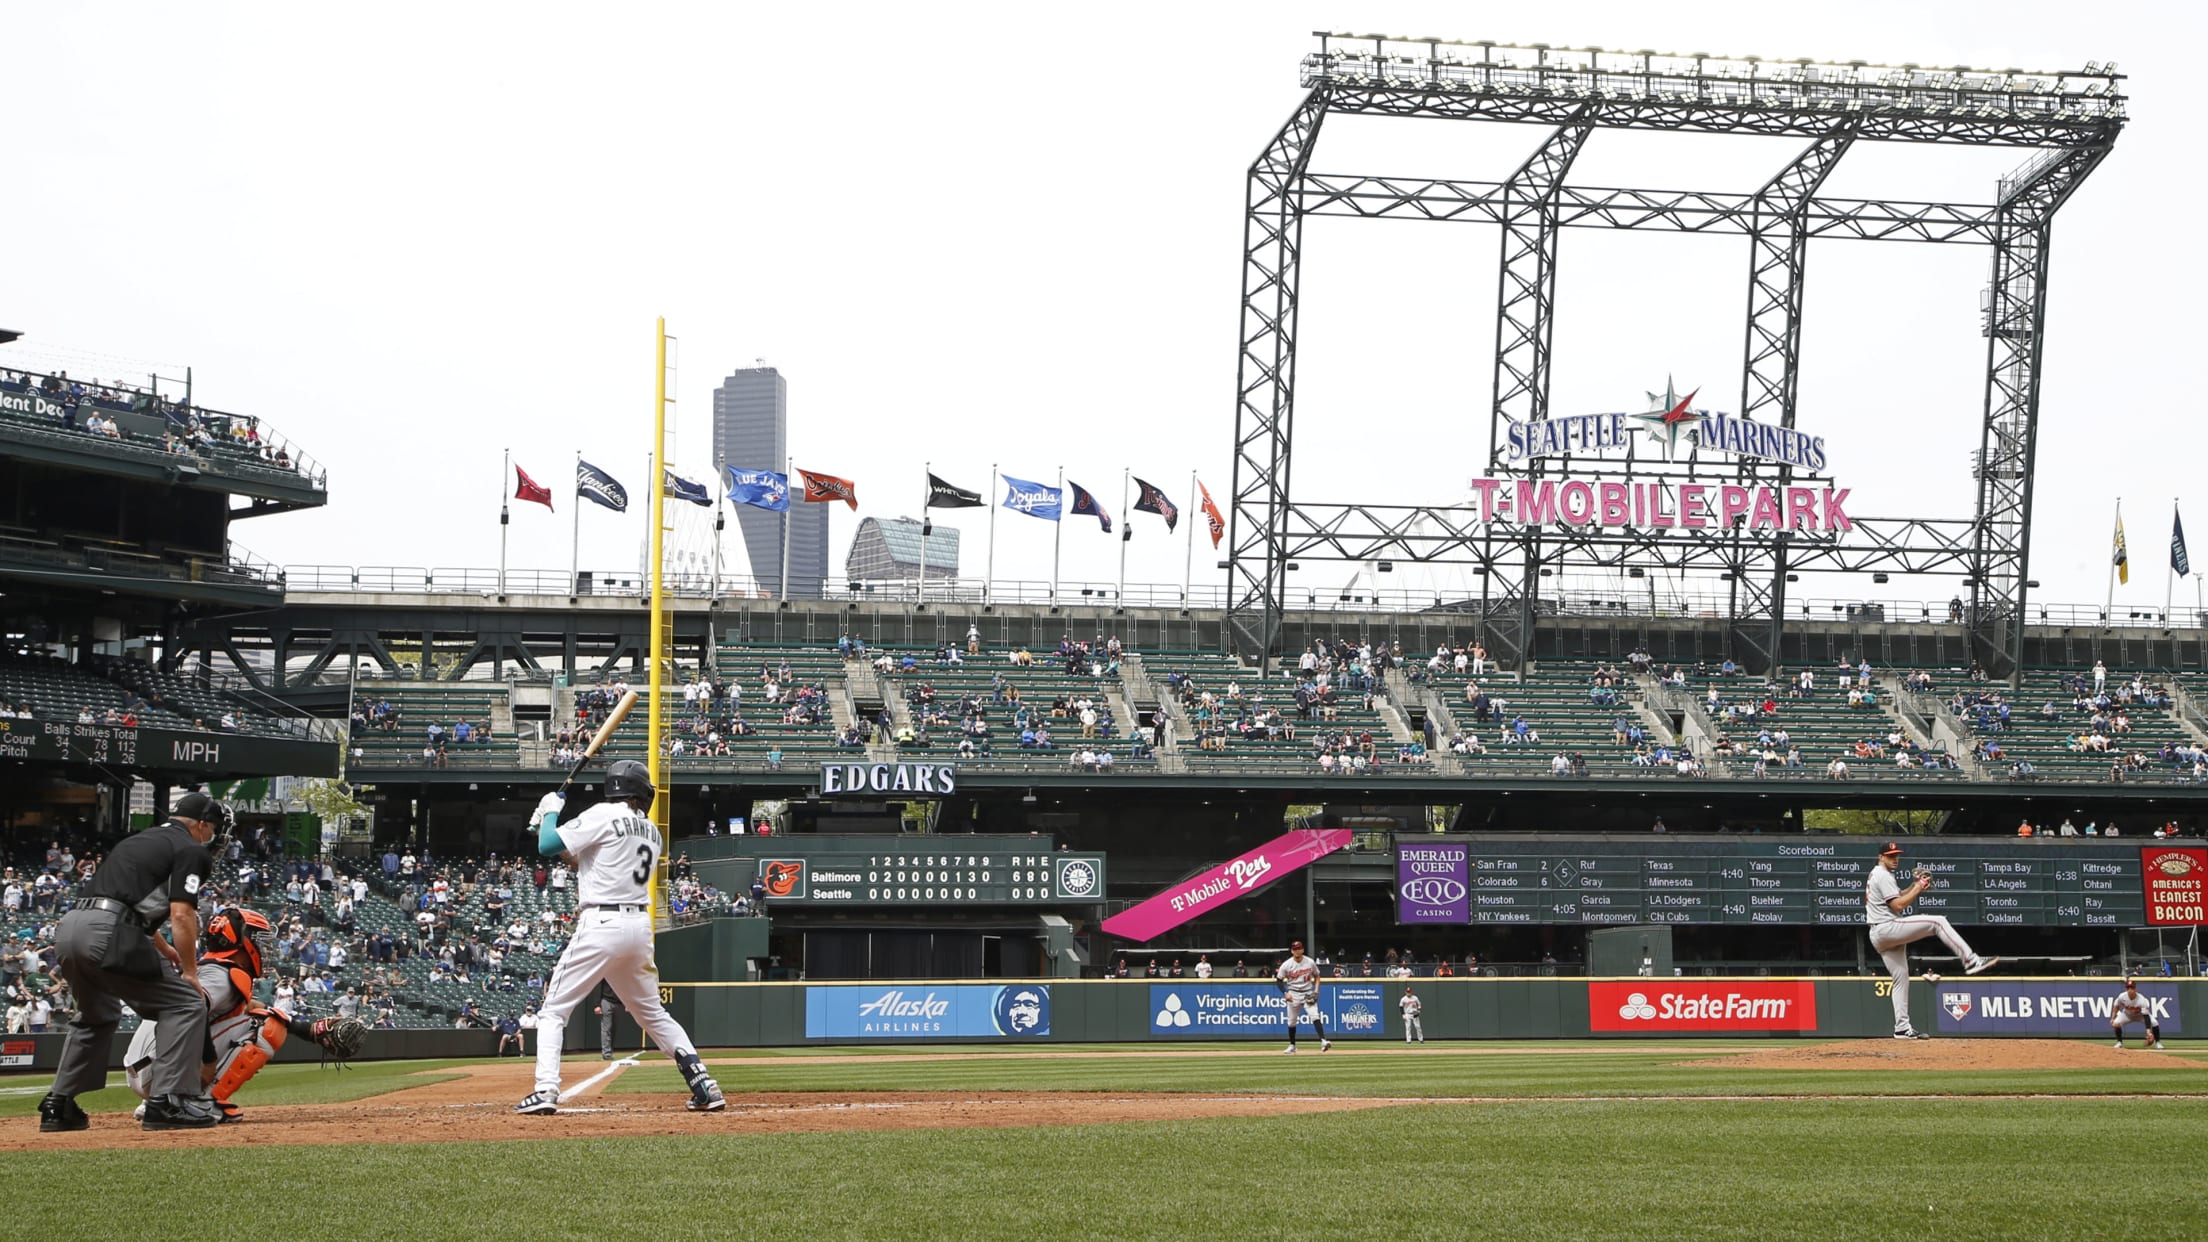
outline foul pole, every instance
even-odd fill
[[[665,523],[665,483],[667,431],[667,339],[664,316],[656,324],[654,431],[651,480],[650,583],[650,624],[647,720],[647,765],[655,793],[650,818],[659,830],[662,846],[651,891],[652,919],[656,930],[669,915],[662,897],[667,875],[666,843],[671,839],[671,791],[662,747],[664,694],[670,636],[663,577]]]

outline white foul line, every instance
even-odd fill
[[[596,1074],[571,1088],[563,1089],[561,1093],[562,1099],[583,1094],[610,1078],[623,1069],[640,1065],[640,1061],[633,1057],[627,1057],[616,1061],[606,1066]]]

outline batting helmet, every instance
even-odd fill
[[[254,911],[234,906],[217,913],[207,926],[204,935],[207,958],[239,966],[256,978],[260,976],[273,931],[268,919]]]
[[[646,764],[632,760],[622,760],[611,764],[607,771],[603,788],[604,796],[610,800],[638,800],[649,803],[656,795]]]

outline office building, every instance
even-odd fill
[[[734,370],[713,393],[713,445],[716,462],[741,469],[785,471],[789,462],[788,384],[775,368],[763,364]],[[829,504],[803,503],[801,486],[793,473],[791,480],[793,495],[789,516],[789,593],[792,598],[821,598],[829,575]],[[733,508],[757,591],[772,595],[782,580],[783,514],[738,504]]]

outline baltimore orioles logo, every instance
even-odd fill
[[[791,896],[802,885],[806,867],[802,860],[771,860],[763,864],[762,878],[765,892],[768,896],[780,898]]]

